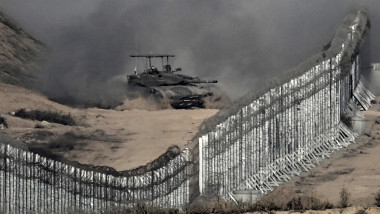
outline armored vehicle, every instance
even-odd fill
[[[127,75],[128,81],[128,85],[142,87],[157,99],[162,100],[164,99],[169,101],[171,106],[176,109],[205,108],[205,103],[204,98],[213,95],[213,93],[207,83],[217,83],[217,80],[201,80],[200,78],[179,74],[182,68],[172,69],[168,59],[175,56],[174,55],[162,54],[146,54],[144,55],[131,55],[131,57],[140,58],[145,58],[147,61],[147,65],[145,70],[141,72],[137,72],[136,66],[134,73],[135,74]],[[152,58],[160,58],[162,63],[162,68],[161,70],[152,65]]]

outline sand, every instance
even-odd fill
[[[354,143],[343,149],[334,153],[329,158],[322,161],[321,164],[308,172],[301,173],[300,176],[295,177],[287,183],[280,186],[273,192],[265,197],[275,201],[288,200],[294,197],[305,196],[309,196],[313,195],[319,198],[327,201],[337,206],[340,199],[340,192],[344,186],[350,194],[349,204],[353,206],[367,207],[375,205],[375,195],[380,189],[380,125],[380,104],[375,104],[367,111],[363,112],[366,119],[366,130],[365,135],[359,136]],[[280,192],[287,192],[287,196],[283,199],[278,196]],[[379,102],[379,96],[376,101]],[[376,212],[380,213],[378,209]]]
[[[219,111],[214,109],[174,110],[170,109],[157,111],[153,111],[133,109],[122,111],[93,108],[81,109],[68,107],[51,101],[39,93],[15,86],[0,83],[0,117],[6,118],[9,128],[1,131],[28,143],[43,143],[66,132],[72,132],[81,137],[73,149],[59,153],[68,159],[88,164],[111,166],[118,170],[125,170],[134,168],[147,163],[162,154],[171,145],[177,145],[183,148],[186,143],[194,137],[200,124]],[[356,142],[332,155],[311,171],[302,173],[287,183],[282,185],[268,196],[278,201],[284,198],[288,200],[292,197],[312,194],[337,205],[339,200],[339,193],[344,186],[350,193],[349,203],[357,210],[363,207],[374,206],[375,193],[380,190],[380,132],[380,104],[375,104],[368,111],[364,112],[366,119],[366,134],[358,138]],[[57,111],[65,114],[70,113],[80,125],[66,126],[58,124],[52,124],[40,130],[34,127],[42,122],[21,119],[8,114],[21,108]],[[52,132],[52,136],[42,139],[32,134],[40,131]],[[337,213],[341,211],[330,211],[325,213]],[[380,211],[373,208],[372,213]],[[351,210],[346,213],[356,213]],[[278,194],[282,191],[287,194]]]
[[[271,213],[282,214],[286,214],[290,213],[295,214],[361,214],[376,214],[380,213],[380,208],[376,207],[368,207],[352,206],[354,207],[350,207],[343,209],[337,208],[333,209],[319,210],[315,210],[295,211],[275,211],[277,212],[272,211]],[[248,214],[261,214],[266,212],[252,212]]]
[[[215,114],[218,110],[212,109],[176,110],[170,109],[154,111],[134,109],[121,111],[93,108],[83,109],[73,108],[50,101],[42,94],[16,86],[0,83],[0,117],[5,118],[8,124],[8,129],[0,130],[12,137],[30,143],[45,143],[67,132],[73,132],[78,138],[73,149],[65,151],[56,152],[70,160],[85,164],[104,165],[112,167],[120,171],[135,168],[145,164],[159,157],[170,145],[177,145],[183,149],[185,144],[194,137],[201,123],[207,118]],[[34,127],[42,122],[23,119],[11,115],[10,113],[22,108],[30,110],[54,111],[72,115],[79,125],[73,126],[66,126],[53,123],[43,129]]]

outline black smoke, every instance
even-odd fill
[[[299,0],[259,0],[229,1],[195,0],[191,1],[169,0],[158,1],[150,0],[79,1],[39,0],[32,1],[24,0],[1,1],[0,5],[27,30],[48,44],[51,48],[52,52],[41,83],[42,89],[52,98],[75,104],[89,104],[94,103],[105,106],[114,104],[125,96],[125,89],[122,82],[114,79],[122,79],[125,75],[133,72],[134,62],[128,55],[138,53],[169,53],[177,56],[173,63],[175,67],[182,67],[184,73],[199,76],[205,79],[218,79],[222,88],[234,99],[240,97],[256,85],[293,67],[313,54],[320,52],[325,44],[333,37],[336,27],[350,8],[358,6],[367,7],[372,23],[371,34],[365,50],[363,61],[367,64],[372,61],[380,62],[379,49],[379,18],[380,4],[378,0],[321,0],[317,1]]]

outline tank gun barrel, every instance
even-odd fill
[[[216,80],[206,80],[206,83],[218,83],[218,81]]]
[[[188,80],[189,83],[218,83],[218,81],[216,80]]]

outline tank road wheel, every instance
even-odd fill
[[[171,103],[170,103],[173,108],[178,109],[182,109],[201,108],[205,108],[205,104],[201,96],[191,96],[189,97],[183,97],[175,99],[172,100]]]

